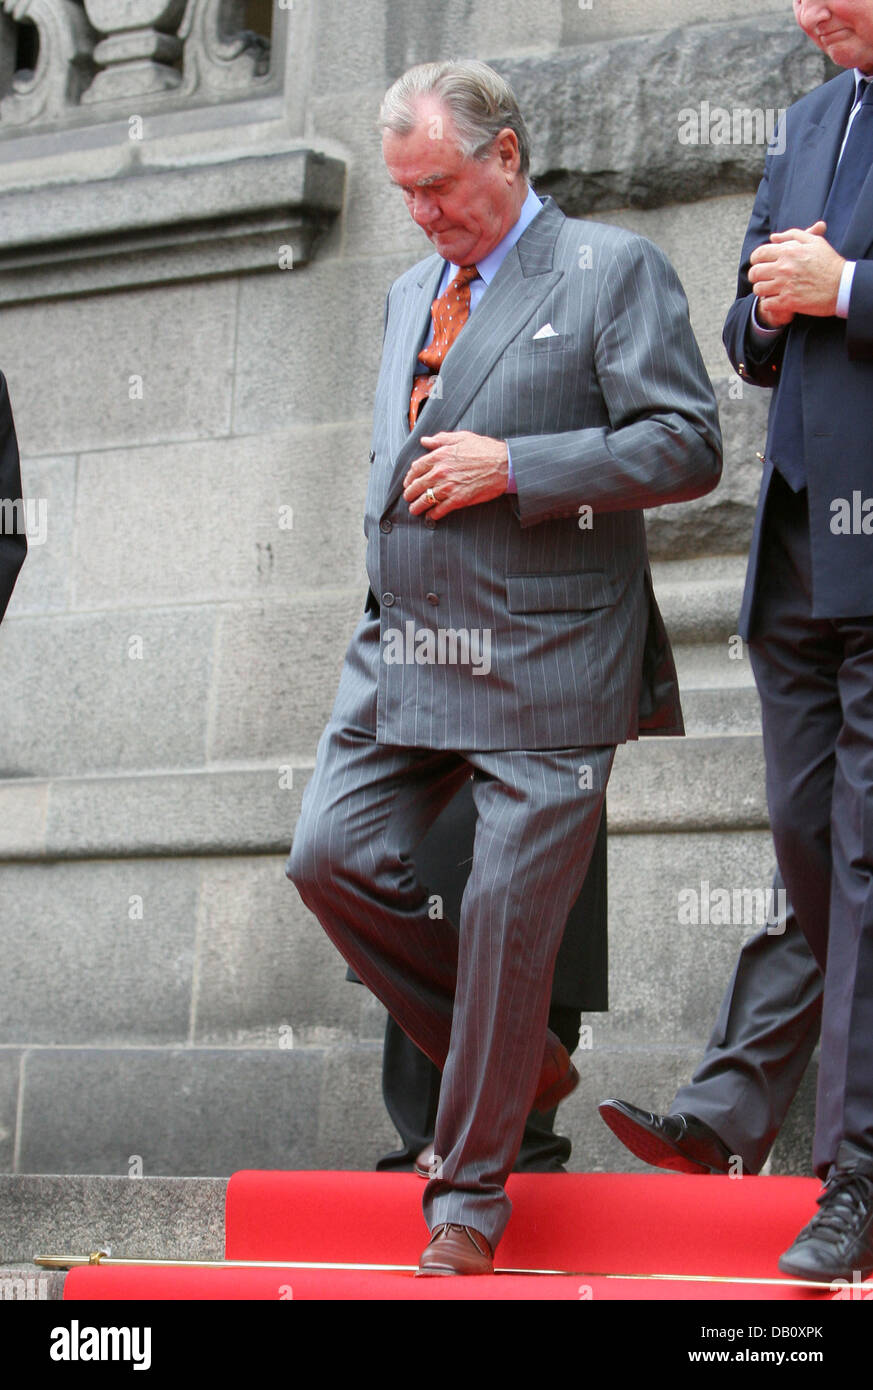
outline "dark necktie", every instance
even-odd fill
[[[873,86],[870,81],[859,83],[859,91],[863,86],[862,101],[854,119],[833,179],[823,216],[827,224],[827,240],[836,250],[840,250],[863,185],[873,163]]]
[[[769,430],[768,453],[772,462],[796,493],[806,486],[806,480],[801,381],[804,350],[809,325],[802,317],[790,326]],[[853,215],[861,190],[873,164],[873,82],[858,83],[862,103],[855,116],[833,178],[828,198],[822,217],[827,223],[826,239],[836,250],[840,250]]]

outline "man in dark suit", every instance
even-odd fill
[[[5,613],[27,551],[26,524],[22,499],[19,454],[7,384],[4,376],[0,372],[0,621]]]
[[[873,1271],[873,514],[873,450],[871,436],[873,385],[873,85],[873,0],[794,0],[799,25],[845,72],[791,107],[767,160],[742,252],[738,292],[725,326],[725,346],[740,377],[774,389],[760,497],[741,616],[761,699],[769,808],[779,866],[804,935],[825,976],[814,1166],[825,1182],[818,1212],[779,1262],[783,1272],[812,1279],[848,1278]]]
[[[287,872],[353,969],[443,1073],[436,1130],[437,1172],[425,1189],[424,1210],[432,1235],[419,1269],[425,1275],[488,1273],[511,1207],[504,1191],[531,1104],[548,1111],[578,1081],[566,1050],[547,1028],[551,981],[567,914],[589,867],[616,745],[643,732],[682,732],[675,668],[652,590],[642,509],[701,495],[715,486],[722,470],[717,411],[676,274],[656,246],[621,229],[567,220],[551,199],[540,201],[528,186],[529,136],[512,92],[491,68],[473,61],[412,68],[388,93],[382,109],[383,152],[390,177],[437,251],[394,283],[387,304],[365,524],[371,597],[348,650],[335,703],[304,797]],[[471,775],[478,818],[472,866],[458,925],[433,920],[411,861],[416,846],[449,798]]]

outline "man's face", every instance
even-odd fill
[[[452,121],[436,101],[432,99],[419,102],[420,119],[413,132],[402,136],[390,131],[383,132],[383,156],[391,181],[401,188],[408,210],[442,257],[460,266],[471,265],[483,259],[500,242],[517,220],[526,190],[526,182],[520,174],[517,139],[509,129],[499,134],[483,160],[463,157]]]
[[[835,63],[846,68],[859,68],[866,73],[873,73],[873,0],[806,0],[793,0],[796,20],[803,30]]]

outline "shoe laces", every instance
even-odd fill
[[[847,1218],[852,1219],[865,1214],[873,1202],[873,1177],[861,1172],[851,1170],[837,1173],[827,1180],[818,1200],[821,1209],[810,1224],[810,1235],[820,1235],[823,1231],[833,1229],[844,1233]]]

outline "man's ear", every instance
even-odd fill
[[[501,165],[507,172],[518,173],[521,164],[517,135],[507,126],[499,132],[495,141]]]

